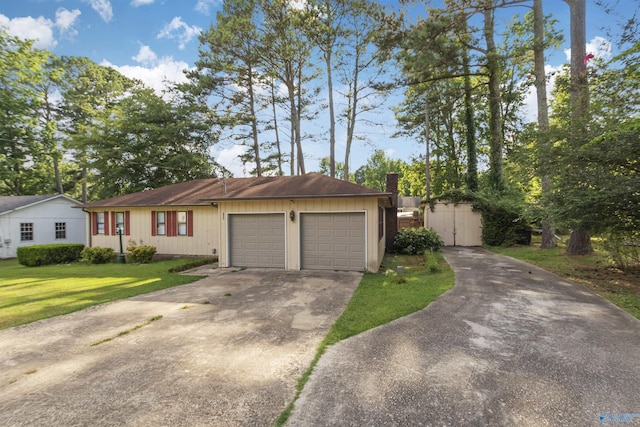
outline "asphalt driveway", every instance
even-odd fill
[[[269,425],[294,397],[296,380],[309,365],[321,340],[347,303],[361,278],[361,273],[335,272],[291,272],[253,269],[235,272],[222,269],[207,271],[209,277],[194,283],[90,308],[82,311],[0,331],[0,426],[200,426]]]
[[[443,253],[456,273],[456,286],[422,311],[374,329],[334,345],[323,355],[297,403],[288,426],[409,426],[432,425],[463,426],[575,426],[640,424],[640,322],[585,288],[522,262],[480,249],[449,248]]]

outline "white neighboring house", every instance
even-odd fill
[[[26,196],[0,196],[0,258],[11,258],[17,256],[17,247],[24,246],[58,243],[77,243],[86,244],[86,214],[80,209],[76,209],[72,207],[82,205],[79,201],[62,194]]]

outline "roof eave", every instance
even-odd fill
[[[385,198],[390,197],[393,193],[372,193],[368,194],[346,194],[312,195],[292,195],[270,196],[233,197],[205,198],[199,200],[209,203],[214,202],[250,201],[292,199],[309,199],[332,198]]]

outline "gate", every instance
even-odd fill
[[[482,227],[481,212],[473,212],[471,203],[450,203],[440,202],[436,203],[433,212],[427,204],[425,211],[425,228],[431,228],[437,232],[444,242],[444,246],[482,246]]]

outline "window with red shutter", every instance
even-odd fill
[[[91,214],[91,218],[92,226],[91,225],[92,231],[92,235],[97,235],[98,233],[98,225],[97,214],[96,212],[92,212]]]
[[[151,234],[152,236],[156,236],[157,234],[157,224],[156,211],[151,211]]]
[[[111,214],[111,234],[113,235],[117,235],[117,213],[114,211],[112,211]]]
[[[130,211],[125,211],[125,235],[128,236],[130,235]]]
[[[104,233],[105,235],[109,235],[110,233],[109,214],[108,210],[103,213],[104,221]]]

